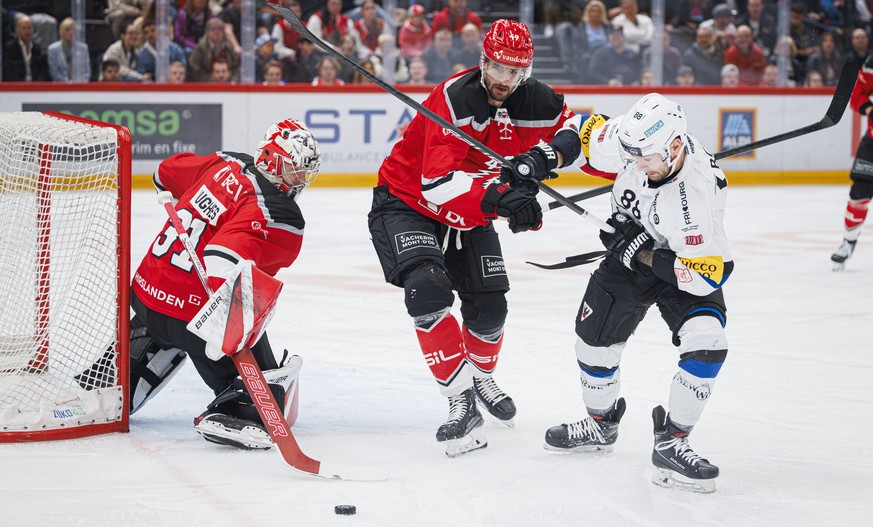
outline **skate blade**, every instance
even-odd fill
[[[445,441],[445,453],[448,457],[453,458],[460,456],[469,452],[487,447],[487,440],[483,432],[477,428],[473,430],[465,436],[452,440]]]
[[[657,486],[665,488],[677,489],[706,494],[714,493],[716,490],[716,478],[704,480],[701,480],[688,478],[674,471],[657,467],[655,467],[652,478],[652,482]]]
[[[265,435],[263,431],[253,427],[245,427],[241,430],[235,430],[229,429],[219,423],[212,422],[204,420],[194,426],[195,431],[202,435],[206,440],[214,443],[227,445],[246,450],[267,450],[272,448],[273,444],[268,435]]]
[[[565,453],[611,453],[614,449],[614,445],[582,445],[571,448],[556,447],[547,443],[543,444],[544,449],[551,451]]]
[[[845,262],[832,262],[832,270],[835,271],[841,271],[845,269]]]

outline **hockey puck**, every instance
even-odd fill
[[[340,515],[352,515],[356,514],[356,506],[352,505],[336,505],[334,509],[335,510],[335,514]]]

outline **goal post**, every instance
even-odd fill
[[[0,226],[0,442],[67,439],[128,430],[129,396],[130,179],[131,143],[129,131],[124,127],[53,112],[0,112],[0,210],[5,221]]]

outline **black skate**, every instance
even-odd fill
[[[488,411],[493,416],[510,428],[514,428],[515,426],[513,419],[516,414],[516,407],[513,400],[498,387],[491,376],[482,378],[474,378],[473,382],[476,399],[480,405]]]
[[[857,241],[851,241],[844,239],[838,249],[830,256],[833,263],[833,270],[835,271],[844,270],[846,261],[852,256]]]
[[[263,450],[270,449],[273,444],[265,427],[255,422],[230,416],[213,410],[208,410],[194,420],[194,429],[210,442],[231,446],[245,450]]]
[[[611,452],[618,435],[618,429],[619,423],[626,409],[624,398],[618,398],[612,409],[603,415],[588,415],[583,420],[569,424],[564,424],[552,427],[546,431],[544,449],[563,452]]]
[[[677,488],[702,493],[711,493],[716,491],[716,479],[720,473],[718,467],[701,457],[692,450],[688,443],[688,432],[680,430],[673,425],[662,406],[658,406],[653,409],[654,432],[655,436],[652,460],[655,467],[652,482],[659,486],[669,488]]]
[[[450,409],[448,419],[444,424],[440,426],[436,434],[437,442],[446,442],[446,456],[455,457],[471,451],[487,447],[487,442],[481,430],[484,420],[476,405],[473,389],[469,389],[456,396],[449,397]]]

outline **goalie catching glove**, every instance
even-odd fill
[[[515,233],[531,230],[538,230],[542,225],[543,214],[541,207],[535,198],[513,189],[510,184],[492,184],[487,188],[481,204],[482,211],[487,214],[494,214],[508,219],[510,230]]]
[[[600,230],[600,238],[606,249],[628,269],[634,271],[638,270],[638,263],[635,257],[643,250],[651,250],[655,243],[644,228],[636,223],[630,218],[620,213],[615,213],[605,222],[616,230],[612,233]]]

